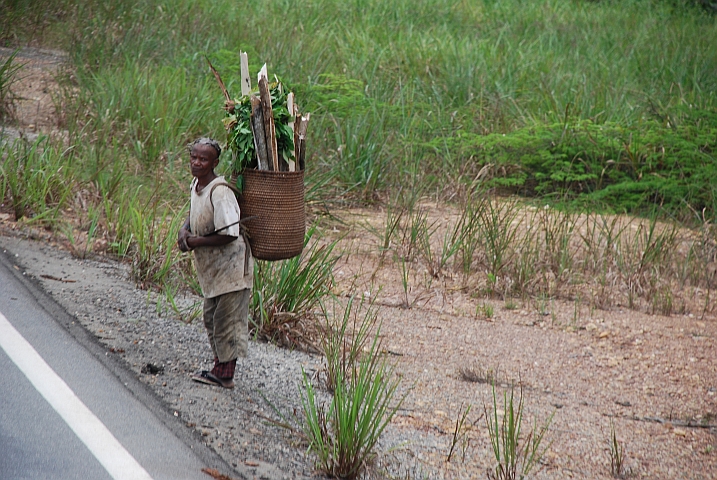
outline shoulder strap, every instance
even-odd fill
[[[225,186],[227,187],[234,192],[235,196],[241,195],[241,192],[235,187],[234,187],[228,183],[224,182],[219,182],[215,184],[214,184],[211,189],[209,193],[209,199],[213,209],[214,207],[213,202],[212,195],[215,189],[220,186]]]
[[[244,267],[244,276],[248,275],[249,261],[249,257],[251,254],[249,239],[249,234],[242,222],[240,219],[239,226],[240,234],[243,239],[245,244]],[[213,209],[214,207],[212,197],[213,191],[219,186],[226,186],[235,193],[235,197],[241,195],[241,192],[235,187],[225,182],[219,182],[212,186],[209,194],[209,198]],[[246,219],[242,221],[250,220]]]

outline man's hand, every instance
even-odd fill
[[[186,252],[191,251],[192,249],[187,242],[192,235],[186,228],[182,227],[178,233],[178,239],[177,244],[181,252]]]

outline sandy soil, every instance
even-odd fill
[[[332,211],[342,221],[325,227],[327,235],[345,235],[340,247],[344,255],[336,268],[336,292],[342,299],[352,294],[376,296],[385,349],[396,364],[407,400],[384,436],[377,472],[384,468],[396,478],[482,478],[493,462],[482,408],[492,402],[490,385],[465,380],[467,372],[483,378],[491,370],[498,378],[500,396],[509,382],[519,381],[523,387],[527,420],[541,423],[553,415],[547,439],[551,444],[535,478],[611,478],[609,448],[611,422],[624,447],[627,467],[635,478],[717,479],[717,319],[711,307],[706,315],[692,313],[663,317],[620,308],[598,310],[585,303],[554,301],[546,308],[529,299],[510,305],[492,298],[474,298],[448,275],[429,283],[420,266],[413,267],[407,309],[398,266],[392,261],[380,262],[376,240],[363,225],[373,221],[378,228],[385,215],[377,210]],[[299,407],[296,391],[301,366],[315,372],[321,367],[321,358],[252,343],[246,366],[257,370],[245,374],[234,393],[204,388],[191,383],[186,375],[206,362],[201,328],[158,315],[151,294],[135,289],[122,265],[104,260],[77,260],[64,250],[60,238],[14,224],[8,215],[0,216],[1,246],[15,256],[18,268],[33,278],[106,345],[109,353],[121,355],[133,371],[148,384],[225,459],[237,468],[235,475],[293,478],[313,475],[304,447],[292,441],[291,435],[262,421],[264,417],[276,418],[257,391],[267,392],[284,413]],[[453,443],[456,421],[468,405],[472,406],[450,462],[446,459]],[[165,365],[163,375],[141,373],[148,363]],[[486,302],[494,309],[491,319],[475,313]]]
[[[24,48],[16,58],[16,62],[24,65],[18,75],[18,80],[10,89],[13,94],[14,118],[4,126],[7,136],[16,137],[22,135],[31,140],[37,137],[38,133],[53,134],[61,134],[62,116],[59,106],[59,89],[56,78],[60,68],[67,60],[67,54],[63,51],[44,49]],[[8,48],[0,48],[0,59],[7,58],[15,50]]]
[[[337,265],[338,290],[345,295],[381,289],[378,300],[387,350],[395,355],[405,384],[413,385],[405,407],[392,426],[403,433],[422,464],[437,468],[428,477],[474,478],[492,463],[485,422],[478,419],[493,399],[490,385],[467,381],[468,373],[484,379],[492,370],[503,388],[512,382],[523,384],[527,418],[541,423],[554,414],[549,436],[552,443],[538,478],[610,478],[609,442],[612,421],[619,440],[624,443],[628,468],[638,478],[716,478],[715,433],[717,398],[717,323],[714,314],[658,316],[620,308],[598,310],[586,303],[552,300],[547,307],[534,299],[507,302],[483,296],[476,298],[461,287],[460,275],[446,275],[427,284],[428,272],[419,264],[412,266],[408,299],[413,308],[406,308],[400,271],[392,261],[377,262],[378,243],[357,225],[374,222],[380,228],[383,215],[377,211],[357,210],[338,212],[347,233],[343,260]],[[446,462],[457,420],[468,404],[474,407],[467,419],[474,425],[465,433],[469,443],[464,464],[461,454]],[[444,206],[433,206],[436,212],[429,223],[451,215]],[[491,319],[477,312],[487,303],[494,311]]]

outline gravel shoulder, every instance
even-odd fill
[[[238,360],[235,390],[218,389],[190,381],[190,375],[197,370],[211,368],[211,353],[201,321],[187,325],[175,319],[158,315],[153,295],[135,288],[124,265],[112,261],[80,260],[44,241],[4,235],[0,237],[0,248],[12,261],[16,269],[34,281],[104,346],[106,355],[115,357],[137,378],[152,389],[175,417],[179,416],[189,430],[194,430],[206,445],[215,450],[236,472],[223,472],[241,478],[307,478],[312,476],[312,465],[289,431],[271,424],[267,419],[280,419],[272,409],[276,408],[290,417],[298,404],[298,387],[302,367],[309,372],[315,371],[320,359],[309,355],[277,348],[267,344],[250,342],[248,358]],[[153,375],[154,366],[162,372]],[[199,300],[193,297],[184,302]]]

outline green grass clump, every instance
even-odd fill
[[[9,88],[18,80],[17,74],[23,66],[15,61],[19,50],[15,50],[10,56],[3,60],[0,60],[0,120],[4,120],[12,116],[13,110],[13,101],[14,97]]]
[[[62,208],[67,206],[72,193],[73,177],[73,156],[71,152],[63,151],[61,145],[53,142],[47,136],[42,136],[32,143],[22,139],[12,142],[0,142],[0,200],[3,204],[6,200],[16,220],[25,219],[25,221],[54,226]]]
[[[322,298],[328,295],[333,284],[333,267],[340,257],[333,253],[337,240],[323,245],[317,240],[311,241],[317,231],[317,226],[313,225],[306,233],[303,252],[300,256],[277,262],[256,261],[251,306],[252,327],[256,336],[288,346],[309,347],[315,334],[301,320],[307,317]]]
[[[350,378],[354,373],[355,367],[359,362],[363,353],[369,346],[372,339],[371,333],[376,327],[377,313],[372,303],[366,306],[363,298],[354,309],[354,297],[350,297],[342,313],[337,313],[337,302],[333,302],[334,308],[330,313],[322,304],[324,322],[319,326],[320,333],[319,338],[320,348],[326,359],[326,386],[329,391],[333,392],[342,378]]]
[[[393,375],[393,368],[387,364],[381,353],[380,325],[376,330],[370,342],[366,342],[368,331],[376,322],[375,311],[369,307],[358,325],[359,338],[354,345],[347,337],[351,314],[345,311],[337,328],[326,330],[325,346],[350,345],[348,351],[358,354],[347,359],[342,352],[332,348],[326,350],[326,359],[330,370],[335,372],[332,398],[328,405],[320,403],[309,377],[304,372],[303,379],[302,405],[305,418],[303,429],[309,443],[308,449],[316,456],[317,467],[326,474],[340,478],[355,479],[360,477],[363,471],[375,454],[375,448],[380,436],[388,425],[406,396],[395,399],[399,382]],[[353,302],[349,301],[346,309],[352,309]],[[358,351],[364,344],[368,345],[363,352]]]
[[[540,461],[542,457],[549,447],[542,444],[552,419],[552,415],[542,427],[534,425],[526,437],[520,437],[523,426],[524,403],[521,389],[517,407],[514,402],[514,391],[511,386],[510,393],[505,392],[502,404],[503,417],[499,420],[498,412],[499,406],[496,396],[495,385],[493,385],[493,408],[491,412],[484,406],[485,419],[495,460],[497,464],[493,471],[489,471],[488,475],[491,480],[516,480],[525,478]]]

